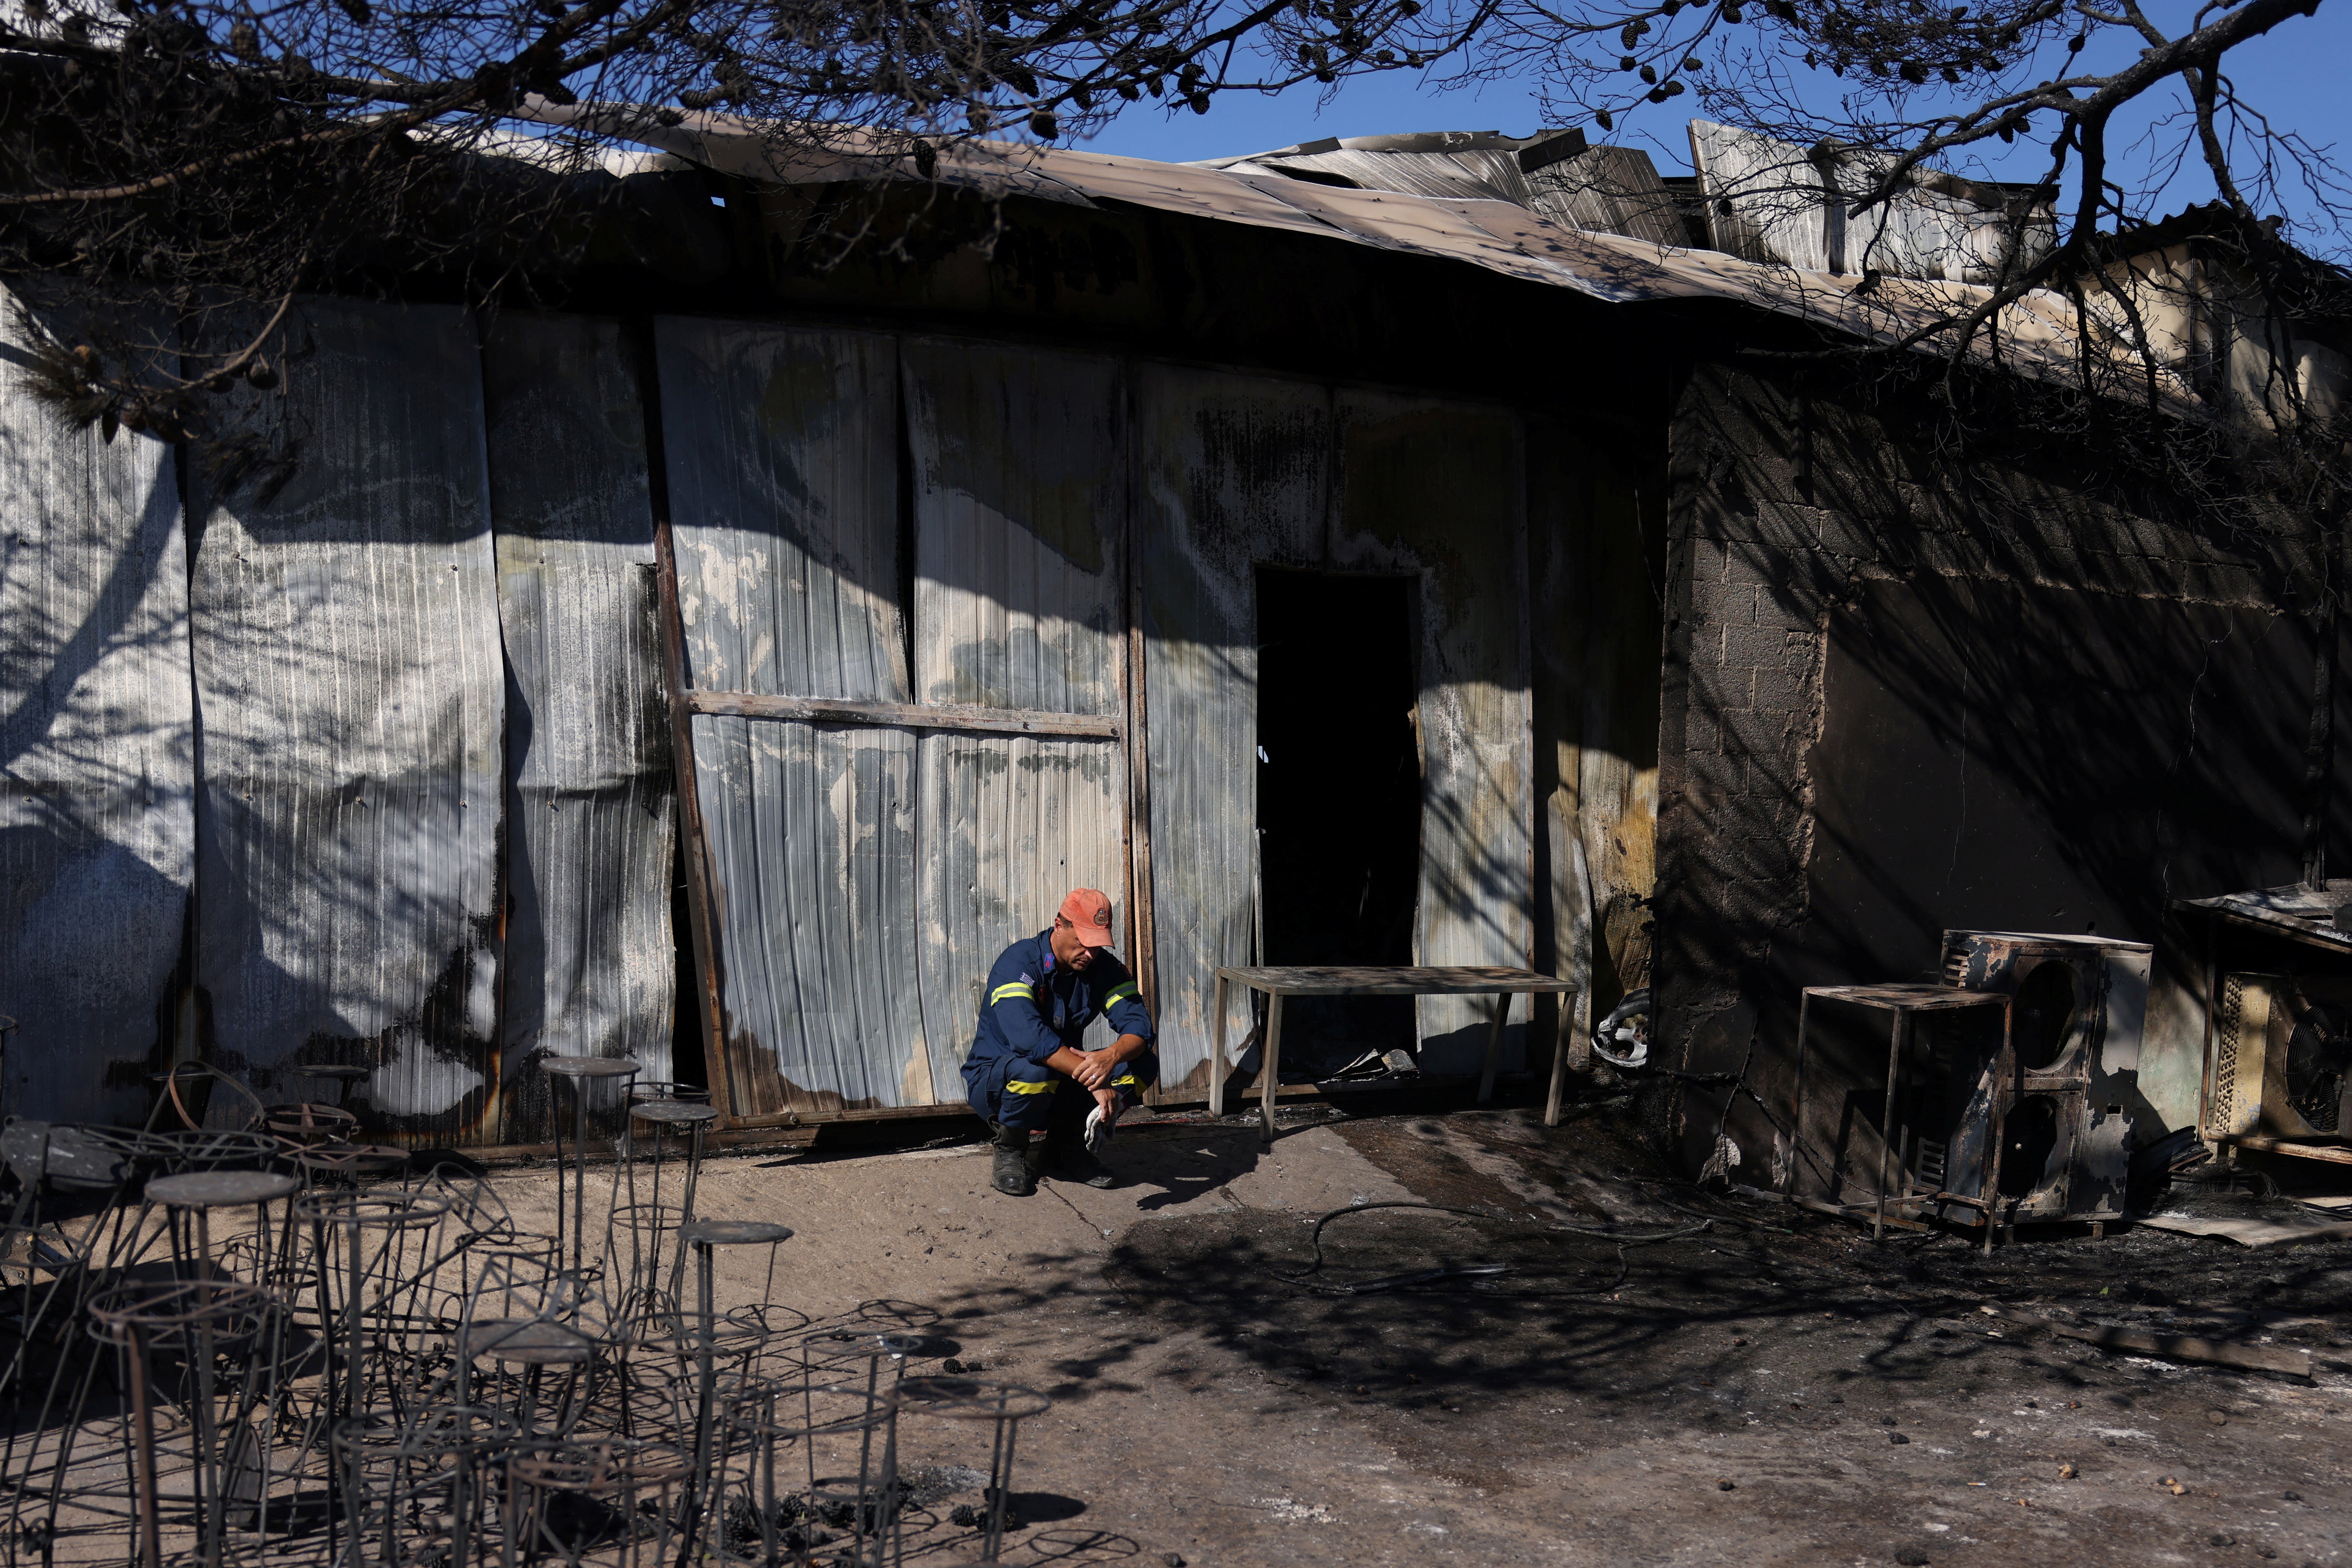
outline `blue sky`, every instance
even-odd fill
[[[1320,137],[1442,130],[1497,131],[1523,136],[1542,124],[1537,95],[1526,82],[1488,84],[1476,89],[1445,90],[1410,73],[1398,72],[1344,84],[1328,105],[1318,104],[1317,91],[1298,89],[1276,96],[1234,94],[1215,99],[1206,116],[1181,110],[1173,116],[1148,104],[1132,109],[1087,144],[1096,150],[1173,162],[1268,150]],[[2336,143],[2338,156],[2352,163],[2352,96],[2345,82],[2352,59],[2352,0],[2333,0],[2313,16],[2292,19],[2230,58],[2242,97],[2320,148]],[[1645,146],[1663,173],[1689,173],[1685,123],[1690,100],[1684,99],[1622,119],[1614,141]],[[2200,170],[2190,169],[2166,185],[2159,205],[2168,211],[2210,196],[2210,185]],[[2018,178],[2034,174],[2016,160],[1989,172]],[[2308,202],[2290,198],[2281,202],[2294,218],[2309,217]],[[1839,83],[1825,73],[1813,73],[1821,92],[1833,95]],[[2186,6],[2153,5],[2150,11],[2167,22]]]

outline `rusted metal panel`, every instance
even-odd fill
[[[1163,365],[1142,365],[1137,376],[1138,568],[1145,645],[1160,1067],[1166,1086],[1200,1079],[1212,1049],[1214,971],[1252,963],[1257,731],[1255,563],[1307,567],[1321,563],[1328,516],[1332,412],[1328,387]],[[1227,1039],[1246,1035],[1245,996],[1233,995]]]
[[[889,337],[666,318],[656,325],[667,472],[689,684],[706,691],[899,704],[909,700],[899,581],[897,350]],[[690,721],[723,1003],[722,1042],[730,1114],[739,1118],[928,1103],[933,1097],[919,994],[905,958],[915,924],[914,735],[904,729],[837,727],[803,719],[697,712]]]
[[[916,539],[914,668],[924,701],[1114,715],[1121,710],[1123,457],[1119,422],[1124,393],[1115,360],[914,339],[903,347]],[[957,1068],[971,1041],[987,968],[1006,942],[1044,928],[1070,886],[1125,887],[1124,752],[1116,742],[927,731],[920,739],[919,803],[924,914],[918,946],[933,1080],[942,1100],[961,1097]]]
[[[499,857],[505,696],[475,324],[463,310],[315,300],[299,303],[289,320],[278,388],[247,399],[238,415],[271,458],[234,489],[198,470],[191,619],[202,750],[196,976],[213,1055],[267,1099],[330,1099],[333,1086],[302,1073],[304,1064],[361,1064],[375,1069],[362,1091],[373,1133],[498,1142]]]
[[[7,1113],[46,1120],[137,1118],[148,1104],[144,1079],[173,1029],[169,979],[180,958],[194,861],[193,705],[188,665],[184,540],[172,448],[125,434],[109,445],[95,428],[70,431],[19,385],[12,368],[0,386],[0,1010],[19,1022],[6,1041],[0,1103]],[[11,315],[0,321],[0,357],[22,359],[23,337]]]
[[[1533,767],[1528,635],[1523,609],[1527,556],[1521,423],[1505,409],[1345,390],[1338,397],[1340,477],[1330,554],[1339,570],[1417,570],[1420,574],[1422,636],[1417,716],[1423,767],[1421,887],[1415,958],[1423,965],[1528,965],[1533,952]],[[1491,1005],[1427,997],[1417,1003],[1424,1071],[1468,1071],[1479,1065]],[[1506,1064],[1522,1059],[1525,1025],[1512,1024],[1506,1037]]]
[[[499,574],[499,612],[508,671],[506,879],[509,896],[501,1026],[508,1142],[547,1136],[545,1076],[518,1069],[528,1052],[542,1047],[554,1054],[635,1057],[651,1079],[670,1079],[677,960],[670,919],[675,795],[658,628],[644,411],[618,324],[583,318],[504,315],[496,322],[483,353],[490,510]]]

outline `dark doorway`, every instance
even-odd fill
[[[1272,965],[1411,964],[1419,873],[1421,766],[1412,712],[1417,693],[1411,578],[1261,570],[1256,575],[1259,644],[1257,805],[1264,917],[1263,962]],[[1414,1011],[1410,997],[1299,1000],[1285,1005],[1283,1078],[1303,1082],[1333,1074],[1366,1058],[1414,1045]]]

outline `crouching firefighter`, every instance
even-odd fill
[[[1068,894],[1049,930],[1014,942],[997,959],[987,979],[975,1040],[962,1068],[972,1109],[989,1121],[994,1147],[992,1183],[1011,1196],[1034,1194],[1037,1173],[1028,1158],[1032,1131],[1045,1131],[1041,1164],[1046,1174],[1096,1187],[1110,1186],[1114,1178],[1097,1157],[1122,1111],[1137,1103],[1157,1074],[1152,1026],[1130,973],[1111,951],[1111,909],[1105,893],[1083,888]],[[1099,1016],[1107,1016],[1116,1039],[1091,1050],[1080,1044],[1088,1026]]]

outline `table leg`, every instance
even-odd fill
[[[1490,1101],[1499,1065],[1501,1039],[1512,1000],[1512,993],[1506,992],[1496,994],[1496,1011],[1489,1031],[1476,1100],[1481,1104]]]
[[[1876,1205],[1873,1234],[1874,1242],[1883,1237],[1889,1184],[1891,1180],[1892,1142],[1900,1059],[1910,1016],[1899,1010],[1895,1013],[1890,1031],[1890,1050],[1887,1085],[1882,1131],[1882,1145]]]
[[[1801,994],[1799,1026],[1796,1039],[1795,1084],[1792,1100],[1793,1131],[1789,1162],[1780,1188],[1784,1200],[1793,1196],[1798,1161],[1801,1158],[1802,1136],[1806,1106],[1804,1089],[1808,1044],[1810,991]]]
[[[1559,1026],[1544,1121],[1547,1128],[1559,1126],[1569,1060],[1570,1045],[1575,1031],[1575,1005],[1577,992],[1559,993]]]
[[[1279,1081],[1279,1051],[1284,994],[1280,990],[1269,991],[1269,1005],[1264,1050],[1262,1054],[1260,1089],[1263,1139],[1269,1142],[1274,1138],[1274,1113]]]
[[[1229,1070],[1226,1056],[1227,1034],[1226,1012],[1228,1002],[1228,982],[1221,972],[1214,981],[1213,991],[1213,1047],[1210,1063],[1209,1109],[1213,1119],[1223,1114],[1225,1079]]]

